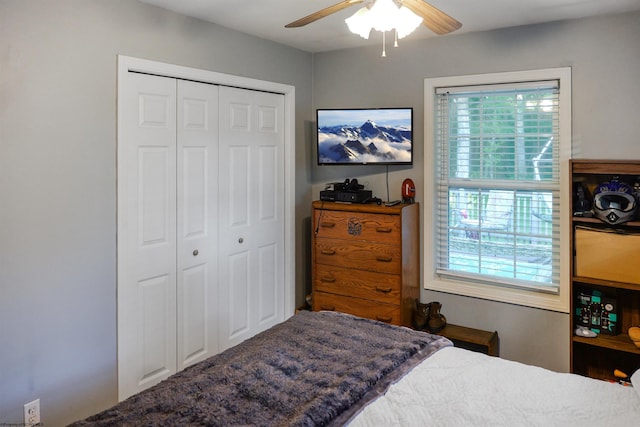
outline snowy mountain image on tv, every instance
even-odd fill
[[[318,164],[373,164],[377,163],[388,164],[410,164],[412,160],[412,108],[391,108],[389,109],[363,109],[317,110],[317,117],[318,133],[317,137],[318,149]]]

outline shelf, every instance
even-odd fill
[[[575,159],[571,159],[573,175],[579,175],[583,174],[588,175],[639,175],[640,168],[638,161],[630,160],[625,160]]]
[[[436,333],[449,339],[453,342],[455,346],[474,351],[482,352],[491,356],[499,356],[499,338],[496,331],[492,332],[450,324],[447,324],[444,329]]]
[[[602,334],[595,338],[590,338],[577,336],[573,335],[573,341],[580,343],[613,350],[636,354],[640,355],[640,348],[635,346],[627,334],[621,334],[614,336]]]
[[[594,225],[601,226],[607,228],[614,228],[618,229],[627,227],[628,228],[635,228],[640,227],[640,221],[631,221],[621,224],[615,226],[602,221],[598,218],[590,217],[572,216],[572,222],[575,224]]]
[[[573,276],[572,281],[576,284],[594,285],[604,287],[615,289],[625,289],[635,291],[640,291],[640,284],[610,281],[599,279],[587,277],[577,276]]]

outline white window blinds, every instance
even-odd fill
[[[558,293],[560,254],[559,231],[560,209],[559,134],[559,81],[544,81],[459,87],[438,88],[436,92],[435,123],[436,160],[435,259],[436,272],[440,277],[554,293]]]

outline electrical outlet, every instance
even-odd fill
[[[24,405],[24,422],[25,426],[29,427],[34,426],[40,424],[40,403],[39,399],[37,399]]]

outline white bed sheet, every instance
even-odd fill
[[[366,407],[350,423],[351,427],[377,426],[530,426],[640,426],[640,383],[634,388],[575,375],[554,372],[541,368],[452,347],[447,347],[435,353],[390,387],[386,393]]]

